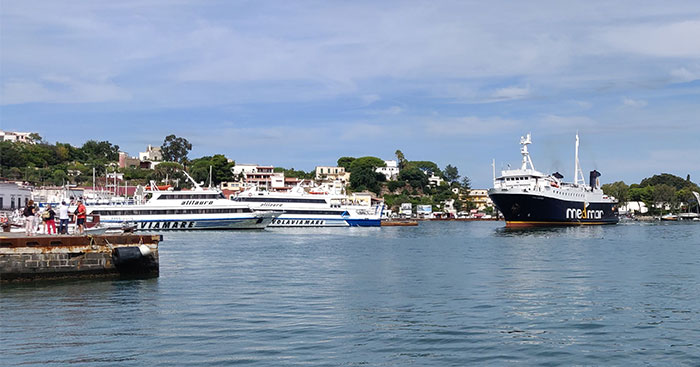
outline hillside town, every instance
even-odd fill
[[[381,159],[374,157],[341,157],[335,166],[318,166],[308,172],[256,163],[239,163],[222,155],[192,159],[169,156],[162,151],[171,148],[165,143],[161,146],[149,145],[136,155],[132,155],[107,142],[87,142],[80,150],[88,151],[92,145],[97,145],[97,155],[105,159],[97,160],[88,157],[59,164],[60,168],[47,172],[38,164],[26,161],[26,167],[22,169],[7,159],[3,161],[2,190],[0,194],[0,208],[10,210],[20,208],[32,199],[38,202],[58,202],[61,197],[82,198],[88,203],[123,203],[131,199],[139,188],[154,186],[174,190],[188,190],[193,186],[182,176],[182,171],[188,171],[201,185],[218,190],[228,199],[234,199],[244,191],[252,189],[271,192],[287,192],[299,187],[309,193],[328,193],[347,196],[349,202],[370,205],[380,203],[384,205],[384,217],[394,217],[427,219],[440,218],[491,218],[494,213],[493,202],[488,198],[487,189],[471,189],[469,179],[464,177],[460,183],[457,169],[449,165],[443,171],[435,163],[427,161],[407,162],[399,150],[396,159]],[[23,146],[30,150],[42,146],[47,149],[53,145],[44,142],[37,133],[1,131],[0,144],[12,144],[13,149]],[[177,138],[186,146],[191,146],[184,138]],[[64,148],[59,142],[54,147]],[[5,149],[7,155],[12,149]]]
[[[460,175],[458,168],[448,164],[442,168],[430,161],[408,160],[400,150],[395,151],[395,157],[339,157],[334,165],[319,165],[309,171],[280,167],[269,163],[242,163],[221,154],[189,159],[188,154],[193,146],[184,138],[169,134],[161,145],[151,144],[134,156],[107,141],[87,141],[80,147],[62,143],[49,144],[37,132],[0,131],[0,152],[2,156],[0,180],[0,209],[17,210],[33,199],[38,202],[60,202],[59,198],[84,198],[88,204],[123,203],[133,199],[139,189],[155,187],[178,191],[192,189],[193,185],[187,176],[206,188],[218,190],[226,199],[235,200],[241,193],[253,190],[274,193],[288,193],[296,189],[311,194],[324,193],[345,196],[348,202],[369,205],[382,204],[384,218],[455,219],[491,219],[500,216],[486,188],[472,188],[470,178]],[[683,178],[665,173],[644,179],[638,184],[628,185],[621,181],[602,185],[602,190],[619,201],[618,210],[622,216],[659,216],[696,210],[698,186],[687,177]]]

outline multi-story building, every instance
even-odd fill
[[[25,132],[12,132],[8,131],[0,130],[0,141],[4,141],[19,142],[28,143],[32,144],[36,142],[29,136],[33,133]]]
[[[262,188],[266,188],[269,190],[285,190],[287,186],[283,172],[274,172],[274,166],[261,166],[257,164],[238,164],[230,169],[239,185],[231,186],[236,188],[236,190],[241,191],[248,187],[256,186]]]
[[[385,175],[387,181],[396,180],[400,172],[397,161],[393,160],[387,160],[383,162],[387,165],[384,167],[380,167],[376,168],[376,172],[381,173]]]
[[[32,193],[30,189],[13,182],[5,181],[0,181],[0,209],[9,210],[19,209],[25,207],[30,199],[32,198]]]
[[[141,167],[141,160],[138,159],[140,158],[135,157],[131,157],[125,152],[119,152],[119,168],[137,168]]]
[[[348,182],[349,176],[346,172],[344,167],[330,166],[317,166],[315,170],[315,178],[319,181],[330,182],[338,180],[344,183]]]
[[[475,205],[478,210],[483,210],[489,207],[493,207],[493,203],[488,194],[488,189],[471,189],[468,195],[468,199],[472,201]]]
[[[148,145],[146,151],[144,152],[140,152],[139,155],[139,160],[142,161],[162,161],[163,157],[162,156],[161,148],[159,147],[154,147],[150,145]]]

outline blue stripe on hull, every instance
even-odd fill
[[[248,218],[206,219],[192,219],[188,220],[178,219],[165,219],[131,220],[128,222],[133,222],[137,224],[137,230],[181,230],[204,229],[264,229],[270,222],[272,218],[266,218],[246,217]],[[125,221],[111,220],[104,220],[101,222],[110,223],[122,223]]]
[[[273,227],[347,227],[349,226],[354,227],[378,227],[382,225],[380,219],[345,219],[323,218],[278,218],[273,220],[270,226]]]

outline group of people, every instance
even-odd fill
[[[68,225],[70,221],[69,204],[68,206],[64,200],[58,208],[58,214],[49,203],[43,211],[35,204],[33,200],[29,200],[22,213],[25,221],[25,227],[26,235],[29,236],[36,234],[36,230],[41,221],[43,224],[43,232],[47,234],[68,234]],[[86,208],[80,199],[78,200],[76,210],[72,214],[76,216],[76,234],[84,234],[85,226],[85,222],[87,215]],[[58,217],[59,224],[58,231],[56,228],[56,217]]]

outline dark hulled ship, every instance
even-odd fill
[[[527,146],[532,142],[529,134],[521,139],[523,161],[520,169],[502,171],[501,175],[494,178],[494,187],[487,192],[497,208],[503,213],[507,227],[602,224],[614,224],[618,222],[617,201],[612,197],[605,195],[599,185],[600,173],[595,170],[590,172],[588,185],[586,184],[580,167],[578,155],[579,138],[576,134],[575,178],[573,183],[562,182],[563,175],[556,173],[549,175],[535,170]]]

